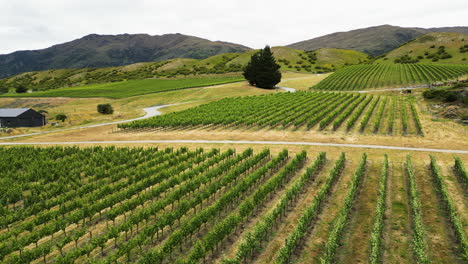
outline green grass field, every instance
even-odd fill
[[[346,67],[332,74],[311,88],[322,90],[357,90],[370,88],[391,87],[400,87],[418,84],[428,84],[436,82],[455,79],[468,73],[468,65],[418,64],[381,64],[357,65]]]
[[[237,75],[226,75],[222,76],[213,76],[177,79],[152,79],[134,80],[110,83],[88,85],[69,88],[61,88],[47,91],[24,94],[15,94],[11,93],[2,95],[2,97],[75,97],[79,98],[94,97],[104,97],[118,99],[132,96],[176,90],[190,88],[208,86],[236,82],[244,80],[243,76]]]

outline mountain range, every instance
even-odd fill
[[[343,32],[339,32],[287,45],[289,47],[302,50],[315,50],[321,48],[335,48],[356,50],[375,56],[381,55],[393,50],[410,41],[422,35],[434,32],[452,32],[468,34],[468,27],[458,27],[426,28],[409,28],[387,25],[378,26],[360,29]]]
[[[56,45],[45,49],[28,51],[17,51],[10,54],[0,55],[0,78],[9,76],[24,72],[66,68],[83,68],[121,66],[141,62],[159,61],[176,58],[189,58],[202,59],[222,53],[240,53],[251,49],[241,45],[225,42],[209,40],[181,34],[169,34],[152,36],[145,34],[101,35],[91,34],[82,38],[65,43]]]
[[[215,55],[227,53],[242,53],[251,49],[243,45],[219,41],[212,41],[201,38],[177,33],[153,36],[146,34],[101,35],[91,34],[79,39],[40,50],[17,51],[9,54],[0,55],[0,79],[25,72],[69,68],[92,68],[122,66],[140,62],[147,62],[160,61],[177,58],[204,59]],[[344,32],[339,32],[291,44],[286,46],[295,49],[309,51],[325,48],[336,48],[360,51],[375,56],[385,54],[422,35],[433,32],[454,32],[468,34],[468,27],[418,28],[407,28],[388,25],[383,25]]]

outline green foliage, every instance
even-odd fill
[[[199,230],[201,226],[213,218],[222,211],[239,202],[239,198],[243,196],[245,192],[253,188],[258,181],[266,176],[274,168],[278,168],[286,159],[288,155],[288,151],[284,150],[275,158],[263,166],[257,169],[252,173],[248,174],[245,178],[241,179],[239,183],[220,196],[214,203],[200,211],[195,215],[183,222],[179,228],[175,231],[161,244],[157,247],[145,253],[142,257],[142,263],[152,263],[156,264],[161,263],[168,257],[170,252],[182,244],[184,240],[193,235],[195,231]],[[239,216],[232,215],[230,219],[230,223],[224,231],[229,232],[233,223],[239,221]],[[200,256],[200,253],[205,255],[205,252],[199,250],[195,250],[196,256]],[[209,244],[207,248],[212,248],[213,244]],[[198,245],[195,249],[201,249]],[[216,242],[216,240],[211,241]]]
[[[415,124],[417,131],[418,134],[422,136],[424,135],[422,128],[422,125],[418,115],[414,100],[414,98],[411,99],[413,99],[410,103],[410,105]]]
[[[380,104],[377,115],[377,118],[375,119],[373,129],[374,133],[376,133],[379,131],[382,121],[384,113],[384,111],[389,99],[389,97],[386,97],[383,102],[383,103]]]
[[[262,241],[265,241],[269,236],[277,221],[283,217],[287,210],[296,200],[298,196],[309,181],[313,180],[317,173],[323,165],[326,159],[326,154],[322,152],[315,161],[313,165],[307,169],[305,173],[291,185],[281,197],[275,208],[254,225],[253,231],[247,233],[242,241],[237,248],[235,259],[224,259],[222,263],[240,263],[253,254],[253,253],[261,248]]]
[[[284,244],[278,251],[276,258],[274,261],[275,264],[284,264],[288,263],[294,251],[310,229],[311,227],[311,222],[320,214],[323,203],[325,203],[328,196],[333,185],[337,180],[344,168],[346,159],[345,154],[342,153],[330,173],[326,180],[309,206],[304,211],[295,227],[291,232]]]
[[[250,84],[262,88],[272,89],[275,85],[281,81],[280,65],[276,63],[275,57],[273,55],[269,46],[266,46],[264,49],[252,55],[251,59],[248,63],[244,70],[243,74],[246,79]]]
[[[15,91],[19,94],[25,93],[29,90],[24,86],[22,85],[18,85],[20,86],[16,87]]]
[[[417,64],[373,64],[369,65],[355,65],[346,67],[337,71],[326,78],[313,87],[313,89],[330,90],[357,90],[361,89],[385,87],[403,86],[419,84],[425,84],[454,79],[468,73],[468,65]]]
[[[371,101],[372,101],[373,97],[374,96],[370,96],[364,103],[365,104],[360,105],[359,107],[353,114],[348,121],[346,127],[348,131],[352,128],[359,117],[360,117],[364,110]],[[373,102],[371,106],[377,103],[380,99],[380,97],[378,97],[376,101]]]
[[[238,207],[239,208],[238,212],[234,212],[228,215],[223,221],[216,223],[214,227],[201,239],[197,243],[185,259],[175,263],[196,263],[205,257],[206,254],[214,249],[239,225],[246,220],[253,214],[255,209],[262,205],[271,194],[281,188],[302,166],[307,156],[306,152],[302,151],[276,174],[255,190],[251,198],[244,199]]]
[[[66,115],[62,113],[59,113],[61,114],[57,114],[55,117],[55,121],[56,120],[63,122],[67,119],[68,119],[67,115]]]
[[[455,157],[454,160],[455,158],[454,168],[460,180],[465,187],[465,190],[468,190],[468,174],[462,161],[459,157]]]
[[[431,155],[430,157],[431,161],[431,168],[432,174],[437,185],[438,191],[441,196],[444,206],[446,212],[451,223],[462,252],[464,261],[468,261],[468,240],[467,235],[465,232],[464,224],[460,218],[459,213],[456,206],[451,197],[441,173],[435,157]]]
[[[424,98],[429,99],[433,99],[440,100],[446,102],[454,102],[458,100],[463,101],[463,97],[462,93],[461,93],[447,89],[440,89],[434,88],[436,89],[430,89],[423,92],[423,94]]]
[[[447,59],[452,58],[452,55],[451,55],[446,51],[445,46],[439,46],[437,52],[433,53],[427,53],[425,58],[432,59],[432,61],[437,61],[441,59]]]
[[[459,52],[462,53],[468,52],[468,44],[466,44],[464,45],[459,48]]]
[[[5,85],[6,86],[1,86],[0,84],[0,94],[4,93],[8,93],[9,92],[9,88]]]
[[[367,105],[372,102],[370,110],[365,113],[364,121],[361,125],[362,131],[367,125],[368,121],[374,114],[374,110],[381,96],[374,96],[366,99],[366,96],[349,93],[296,92],[294,93],[280,93],[268,95],[228,98],[180,111],[147,119],[121,124],[117,127],[124,129],[134,129],[171,127],[186,128],[202,125],[249,127],[291,128],[297,129],[303,127],[310,129],[319,124],[318,129],[322,130],[327,128],[332,122],[332,129],[337,130],[344,121],[349,120],[347,126],[348,130],[362,115]],[[389,112],[393,113],[396,109],[392,108]]]
[[[419,59],[417,58],[413,58],[406,54],[400,57],[395,59],[394,62],[395,63],[407,64],[414,63],[418,63],[419,61]],[[422,60],[422,57],[421,58]]]
[[[329,264],[334,263],[334,258],[336,251],[339,246],[343,233],[343,231],[349,219],[349,216],[351,211],[358,192],[359,185],[366,171],[367,157],[366,153],[364,153],[358,167],[352,177],[351,181],[351,185],[345,197],[343,206],[336,217],[327,239],[324,246],[324,253],[320,260],[320,264]]]
[[[102,114],[113,114],[114,111],[111,105],[112,104],[98,104],[97,107],[97,111]]]
[[[387,189],[388,167],[389,169],[388,158],[385,154],[381,174],[381,178],[379,184],[379,192],[377,200],[376,210],[376,214],[374,218],[373,227],[370,240],[370,245],[369,264],[376,264],[380,263],[381,250],[382,246],[382,238],[384,223],[384,217],[386,206]]]
[[[361,122],[360,127],[360,131],[363,132],[368,123],[376,107],[379,100],[375,100],[371,105],[369,109],[365,114],[364,117]]]
[[[366,98],[365,96],[360,96],[360,98],[356,100],[351,104],[345,108],[341,108],[341,107],[335,110],[337,115],[333,120],[333,130],[337,130],[338,128],[343,122]],[[321,129],[323,129],[322,125],[322,121],[320,124],[321,125]],[[366,104],[371,100],[367,100],[365,104]]]
[[[403,134],[406,135],[408,132],[408,119],[407,104],[406,100],[400,100],[401,120]]]
[[[414,173],[410,156],[408,155],[406,159],[406,163],[405,166],[409,184],[409,202],[411,210],[411,216],[413,231],[413,247],[414,253],[416,257],[416,263],[420,264],[424,264],[431,263],[427,254],[427,246],[425,238],[425,230],[424,225],[422,220],[421,209],[421,205],[415,179]]]

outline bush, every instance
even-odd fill
[[[447,102],[454,102],[458,100],[458,96],[459,97],[457,92],[444,90],[428,90],[423,92],[423,96],[428,99],[438,99]]]
[[[406,54],[407,55],[404,55],[400,57],[395,59],[394,62],[397,63],[405,64],[410,63],[416,63],[420,61],[416,58],[413,58],[410,56]]]
[[[453,102],[457,101],[458,98],[457,93],[453,92],[450,92],[446,93],[444,100],[444,101],[449,102]]]
[[[101,104],[97,105],[97,111],[102,114],[113,114],[114,111],[111,105],[109,104]]]
[[[64,122],[68,117],[64,114],[62,112],[61,114],[57,114],[55,118],[56,120]]]
[[[24,86],[21,85],[16,88],[16,93],[25,93],[29,90]]]
[[[4,86],[0,87],[0,94],[4,93],[8,93],[9,91],[8,87]]]

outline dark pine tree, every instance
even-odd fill
[[[249,83],[249,84],[254,86],[256,85],[255,76],[256,78],[256,73],[258,66],[259,61],[260,51],[252,55],[250,60],[244,70],[243,74],[245,78]]]
[[[281,81],[281,73],[279,70],[281,66],[277,64],[269,46],[266,46],[264,49],[256,53],[252,56],[250,61],[245,68],[243,73],[244,77],[248,80],[250,84],[262,88],[272,88]]]

